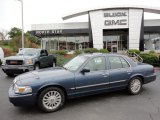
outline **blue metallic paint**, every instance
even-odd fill
[[[96,55],[92,54],[94,55],[88,55],[88,60],[76,71],[72,71],[72,72],[59,67],[55,68],[44,69],[27,73],[21,75],[16,78],[19,82],[19,86],[24,86],[28,85],[32,87],[33,91],[32,95],[30,96],[26,96],[19,94],[15,94],[12,88],[13,87],[10,87],[9,92],[9,98],[10,102],[17,106],[29,105],[29,104],[33,105],[36,102],[37,98],[37,93],[44,88],[48,86],[60,86],[65,89],[65,90],[67,94],[68,98],[72,98],[77,97],[100,93],[103,92],[107,92],[126,88],[130,79],[136,76],[142,76],[144,79],[144,83],[147,83],[155,80],[156,79],[156,75],[153,71],[153,66],[145,64],[138,64],[134,62],[129,58],[125,56],[118,55],[112,54],[102,54]],[[106,70],[97,71],[86,73],[82,73],[80,72],[87,62],[88,61],[93,58],[99,56],[105,56],[106,58]],[[129,62],[130,66],[130,68],[124,68],[111,70],[110,68],[110,64],[107,59],[107,56],[120,56],[122,57]]]

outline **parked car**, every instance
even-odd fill
[[[4,57],[4,52],[2,48],[0,46],[0,62],[1,64]]]
[[[30,72],[17,76],[9,90],[9,98],[10,102],[16,106],[22,106],[38,104],[39,108],[46,112],[52,112],[60,109],[64,104],[67,99],[78,97],[95,94],[105,92],[113,91],[123,89],[127,89],[130,94],[135,95],[141,91],[142,85],[156,80],[156,75],[153,66],[143,63],[137,63],[132,60],[126,56],[113,54],[88,54],[86,55],[80,55],[74,58],[67,63],[63,67],[59,67],[39,70]]]
[[[13,75],[18,74],[34,70],[48,67],[52,67],[55,66],[56,62],[56,57],[53,55],[48,55],[48,54],[47,50],[31,48],[25,48],[21,50],[20,50],[18,54],[16,56],[6,57],[4,60],[3,58],[2,67],[3,72],[7,74],[9,76],[15,76]]]

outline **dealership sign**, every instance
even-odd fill
[[[108,11],[104,11],[103,15],[104,19],[104,25],[110,27],[119,26],[123,27],[121,26],[126,27],[128,27],[128,10],[106,10]]]

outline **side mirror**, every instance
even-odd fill
[[[81,70],[81,74],[82,73],[90,72],[90,69],[88,68],[84,68]]]

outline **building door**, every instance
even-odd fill
[[[128,49],[128,28],[126,31],[126,29],[124,30],[105,30],[103,31],[103,35],[104,41],[103,39],[104,43],[103,41],[104,45],[104,49],[106,49],[110,52],[114,52],[123,51]]]

